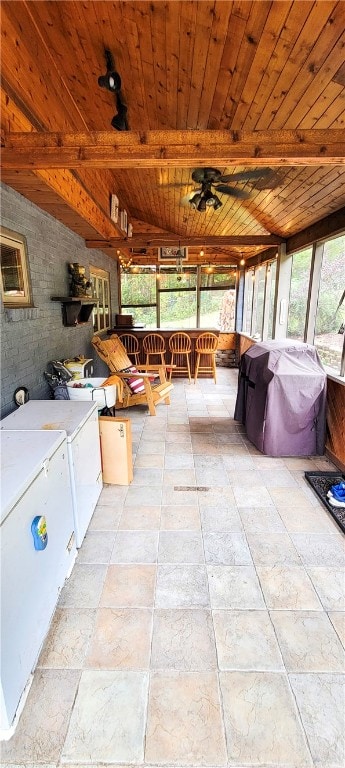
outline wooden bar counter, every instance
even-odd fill
[[[169,350],[169,339],[172,335],[180,330],[185,333],[187,333],[191,340],[191,346],[192,344],[190,359],[191,374],[194,375],[195,369],[196,357],[195,348],[196,340],[200,334],[207,332],[211,332],[218,336],[219,336],[219,329],[212,328],[184,329],[168,329],[154,328],[146,329],[133,327],[117,326],[107,332],[108,335],[117,334],[119,337],[122,334],[131,333],[137,337],[139,344],[140,363],[145,363],[145,356],[143,352],[142,345],[144,337],[151,333],[158,333],[165,339],[166,347],[166,353],[165,355],[166,363],[169,364],[171,357]],[[186,374],[179,374],[177,371],[174,375],[177,376]]]

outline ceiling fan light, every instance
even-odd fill
[[[119,74],[115,71],[107,71],[105,75],[98,78],[98,85],[103,88],[105,88],[112,92],[118,92],[121,88],[121,78]]]
[[[222,205],[222,203],[218,197],[219,196],[214,195],[213,197],[214,199],[213,206],[214,210],[215,210],[219,209]]]
[[[199,202],[196,207],[198,211],[205,211],[206,209],[206,202],[204,198],[202,197],[201,197]]]
[[[200,203],[201,198],[201,194],[198,192],[193,195],[193,196],[189,201],[190,205],[195,208],[197,208],[199,201]]]
[[[113,128],[119,131],[127,131],[128,129],[127,116],[126,118],[127,109],[126,105],[122,104],[118,106],[118,112],[111,121],[111,124]]]

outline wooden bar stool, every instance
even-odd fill
[[[199,373],[211,373],[216,384],[216,368],[215,357],[218,345],[218,337],[214,334],[210,332],[207,332],[200,334],[196,341],[196,363],[194,381],[195,383]]]
[[[191,383],[191,379],[190,364],[189,360],[191,352],[191,340],[187,333],[181,332],[175,332],[169,339],[169,349],[171,353],[171,365],[174,366],[174,371],[188,373],[189,382]],[[170,376],[170,380],[171,380],[173,369],[171,369]],[[175,365],[175,358],[177,362]]]
[[[161,363],[165,366],[165,354],[166,350],[164,337],[157,333],[152,333],[146,335],[143,340],[143,350],[146,357],[145,362],[146,366],[151,364],[150,357],[160,358]],[[156,363],[158,361],[156,359],[152,362]]]
[[[135,365],[139,365],[139,345],[137,337],[134,334],[128,333],[124,334],[118,334],[119,338],[120,338],[122,343],[125,348],[128,355],[132,361]]]

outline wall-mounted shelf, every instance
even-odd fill
[[[89,320],[94,306],[99,302],[89,297],[51,297],[51,301],[57,301],[61,303],[62,307],[63,324],[69,327],[73,327],[86,324]]]

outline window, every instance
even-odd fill
[[[305,335],[306,319],[308,300],[310,276],[312,256],[312,248],[308,248],[293,255],[291,277],[289,302],[288,317],[287,337],[297,340],[304,341]]]
[[[90,278],[92,289],[93,298],[98,299],[98,304],[94,306],[92,315],[94,332],[96,333],[103,330],[109,329],[111,324],[110,299],[110,278],[109,273],[101,269],[94,267],[90,267]]]
[[[132,314],[136,324],[144,324],[148,329],[157,327],[157,319],[156,314],[157,310],[156,287],[156,267],[133,267],[130,272],[121,270],[121,308],[126,310],[126,314]]]
[[[314,343],[318,350],[322,362],[339,374],[341,365],[344,336],[345,314],[345,285],[344,274],[345,252],[345,235],[324,243],[323,249],[316,319]]]
[[[222,324],[227,331],[234,331],[235,325],[235,298],[236,276],[236,269],[229,267],[218,266],[214,267],[201,267],[200,284],[200,328],[206,328],[219,327],[221,314],[222,316]],[[230,316],[226,318],[226,298],[230,289],[233,293],[233,302],[231,302],[231,309]]]
[[[252,333],[251,332],[252,317],[253,305],[254,283],[255,278],[255,274],[254,270],[250,269],[246,271],[245,280],[244,312],[243,315],[243,331],[248,334]]]
[[[253,307],[252,335],[258,335],[262,340],[264,307],[265,292],[266,274],[266,265],[264,264],[255,270],[254,292]]]
[[[196,289],[197,281],[197,267],[183,267],[181,272],[177,272],[176,268],[162,267],[159,274],[159,287],[160,325],[162,329],[166,328],[185,329],[196,327],[197,293]]]
[[[273,336],[273,328],[274,308],[275,294],[276,278],[277,264],[276,260],[269,264],[267,269],[268,275],[268,289],[267,288],[268,294],[267,299],[269,303],[268,315],[268,319],[267,338],[272,340]]]
[[[19,234],[1,227],[0,232],[1,262],[1,273],[3,302],[6,307],[25,307],[32,306],[32,297],[29,273],[26,239]]]

